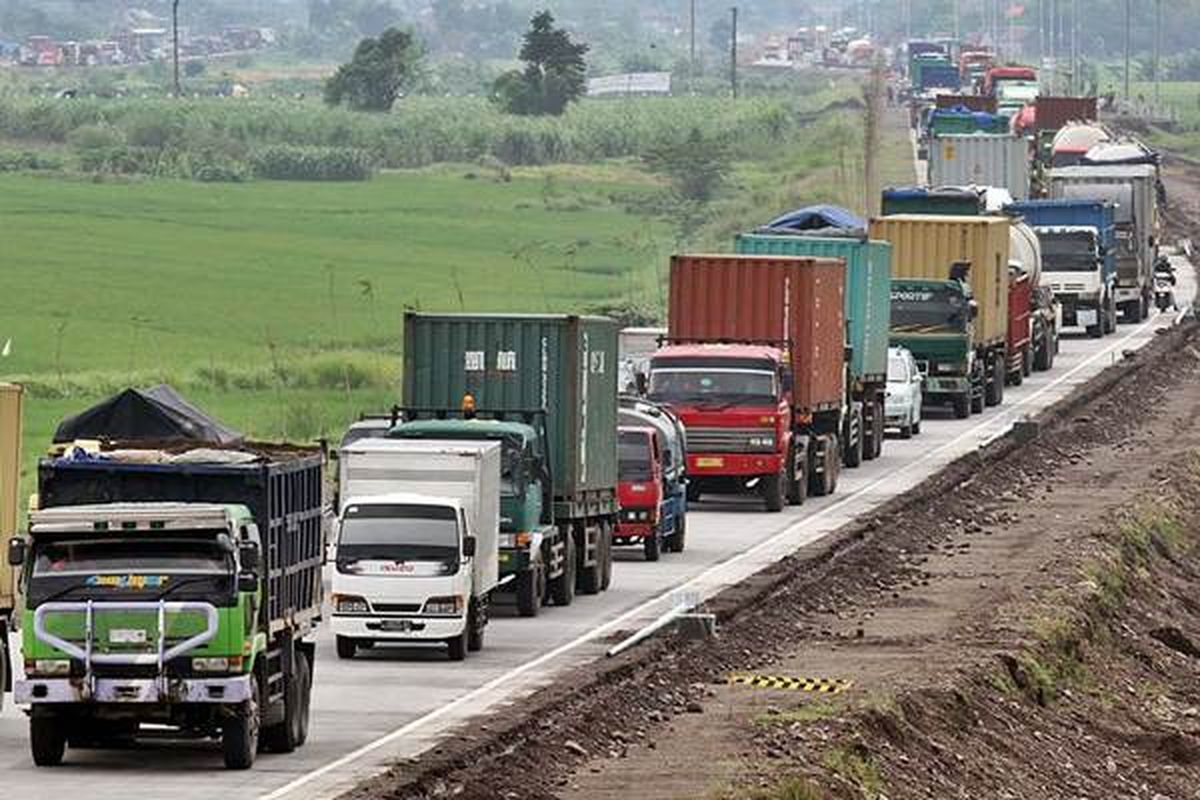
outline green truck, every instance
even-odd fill
[[[577,591],[591,595],[606,589],[611,582],[613,534],[617,520],[618,324],[608,318],[564,315],[474,315],[407,313],[405,321],[402,422],[391,430],[390,437],[444,440],[485,440],[502,442],[500,573],[503,585],[515,591],[519,614],[533,617],[545,601],[569,606]]]
[[[887,379],[887,357],[890,315],[891,245],[883,241],[872,240],[860,233],[832,236],[755,233],[739,235],[734,243],[736,252],[749,255],[776,255],[844,259],[846,266],[845,316],[851,353],[846,384],[849,394],[847,406],[851,408],[842,436],[846,446],[843,458],[847,467],[858,466],[860,459],[872,460],[881,454],[884,437],[884,403]]]
[[[306,742],[315,648],[311,637],[321,617],[323,555],[323,456],[307,451],[242,449],[215,456],[209,451],[162,452],[128,458],[125,451],[43,460],[39,467],[39,510],[31,512],[28,537],[9,541],[9,562],[20,569],[23,606],[19,623],[25,675],[14,683],[15,701],[29,706],[32,759],[41,767],[61,764],[67,748],[105,747],[133,742],[147,725],[170,726],[179,736],[221,740],[225,766],[234,770],[252,767],[258,749],[288,753]]]

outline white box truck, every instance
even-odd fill
[[[500,477],[501,451],[500,443],[362,439],[340,451],[340,507],[333,587],[332,623],[339,658],[352,658],[358,650],[380,643],[445,642],[452,661],[482,647],[491,594],[499,582]]]

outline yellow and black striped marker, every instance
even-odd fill
[[[834,680],[815,678],[805,678],[743,674],[731,674],[728,679],[729,685],[744,685],[762,689],[772,689],[798,691],[826,694],[838,694],[848,690],[853,686],[853,682],[846,680]]]

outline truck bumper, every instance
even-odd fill
[[[534,564],[529,547],[506,547],[502,546],[499,550],[499,573],[501,577],[520,574],[528,570]]]
[[[736,476],[741,477],[750,477],[777,473],[785,468],[785,457],[776,453],[762,454],[689,454],[687,458],[689,476],[693,478]]]
[[[465,616],[453,618],[443,617],[434,618],[414,616],[410,617],[390,617],[350,616],[334,614],[332,620],[332,628],[335,635],[355,639],[402,642],[439,641],[460,636],[467,625]]]
[[[613,541],[614,545],[627,545],[640,543],[648,537],[656,535],[656,524],[648,522],[630,522],[620,521],[616,528]]]
[[[1140,287],[1134,286],[1118,286],[1115,291],[1116,302],[1121,303],[1135,301],[1140,301],[1143,297],[1143,291]]]
[[[16,681],[14,685],[14,699],[17,704],[67,704],[90,703],[121,704],[191,704],[195,703],[236,704],[249,699],[251,695],[251,676],[245,675],[230,678],[178,679],[125,679],[97,678],[91,690],[84,679],[59,678],[49,679],[32,678]]]
[[[925,398],[936,398],[940,396],[960,395],[971,392],[971,383],[969,378],[956,376],[940,377],[927,377],[924,383],[923,391]]]

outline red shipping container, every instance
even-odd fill
[[[1071,97],[1039,96],[1036,102],[1036,127],[1037,131],[1050,130],[1060,130],[1070,122],[1091,122],[1098,119],[1096,97]]]
[[[790,351],[794,380],[793,403],[796,413],[808,414],[840,407],[845,387],[845,322],[844,315],[845,267],[842,259],[728,255],[674,255],[671,266],[668,336],[675,343],[713,342],[770,344]]]

